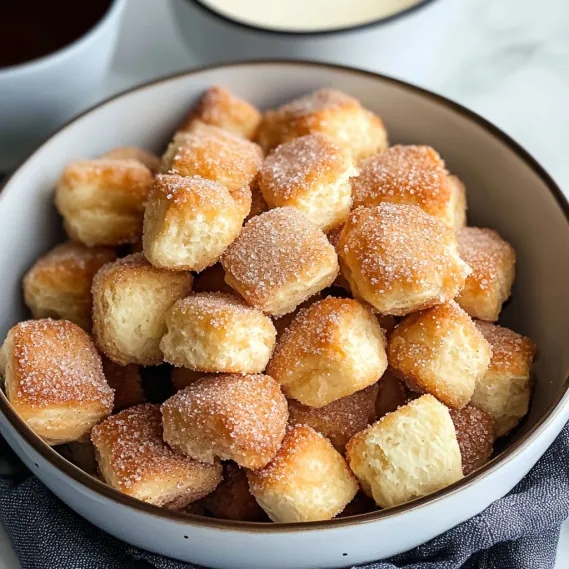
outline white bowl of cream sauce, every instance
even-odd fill
[[[348,65],[380,72],[427,86],[441,71],[448,46],[448,37],[453,28],[461,2],[457,0],[171,0],[175,20],[188,46],[201,62],[208,64],[263,58],[277,58],[313,60]]]

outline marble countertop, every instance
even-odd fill
[[[541,0],[538,4],[533,0],[438,0],[442,2],[462,2],[464,8],[450,36],[444,73],[423,82],[423,86],[459,102],[491,121],[519,142],[544,166],[569,196],[569,161],[566,156],[569,143],[569,2],[565,0]],[[188,51],[173,25],[169,4],[171,0],[129,0],[124,15],[123,28],[112,70],[97,97],[101,99],[142,82],[199,65],[199,61]],[[569,569],[569,521],[562,528],[556,569]],[[0,532],[0,569],[18,569],[19,565],[4,535]]]

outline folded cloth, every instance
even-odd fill
[[[460,567],[468,569],[553,569],[561,524],[569,515],[569,425],[567,425],[554,443],[530,472],[508,495],[494,503],[480,514],[419,547],[389,559],[359,566],[364,569],[456,569]],[[188,569],[196,566],[149,553],[123,543],[91,525],[65,506],[36,477],[30,476],[22,482],[0,478],[0,517],[24,569]]]

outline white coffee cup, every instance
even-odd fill
[[[10,170],[44,137],[78,112],[92,103],[111,61],[120,25],[121,16],[126,0],[114,0],[101,20],[85,34],[70,44],[57,51],[33,61],[0,70],[0,172]]]
[[[432,84],[444,65],[449,37],[462,5],[462,0],[418,0],[404,3],[407,8],[380,19],[349,24],[342,28],[326,29],[319,22],[317,31],[305,31],[302,24],[286,29],[281,25],[269,27],[251,13],[236,15],[249,2],[233,2],[231,14],[219,10],[219,0],[171,0],[174,19],[187,44],[201,62],[214,63],[253,59],[287,58],[320,61],[353,66],[379,72],[422,85]],[[271,0],[268,10],[275,8],[274,2],[286,3],[281,7],[281,12],[289,7],[288,0]],[[298,16],[302,20],[303,14],[300,9]]]

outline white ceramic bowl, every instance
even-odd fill
[[[365,68],[421,84],[434,80],[444,67],[439,64],[448,56],[449,39],[464,10],[464,3],[459,0],[420,0],[410,8],[381,19],[343,28],[313,32],[266,28],[227,17],[212,7],[216,3],[209,0],[170,0],[174,15],[174,20],[188,46],[203,63],[211,64],[257,58],[288,58],[319,61]]]
[[[124,7],[126,0],[113,0],[106,13],[88,32],[71,43],[50,54],[32,61],[0,70],[0,171],[12,168],[44,137],[79,111],[91,104],[111,61]]]
[[[22,301],[20,279],[37,256],[53,245],[61,235],[61,224],[51,204],[54,183],[67,160],[97,156],[117,145],[136,144],[160,152],[192,102],[209,86],[220,82],[264,109],[319,87],[337,87],[355,96],[385,119],[392,142],[430,143],[440,151],[450,169],[463,179],[468,189],[470,224],[493,226],[516,247],[518,255],[518,277],[513,296],[504,313],[503,323],[532,337],[540,349],[535,369],[536,390],[527,420],[510,441],[505,451],[476,473],[430,496],[390,510],[326,522],[294,524],[264,524],[223,521],[182,515],[139,502],[113,490],[77,469],[45,444],[16,416],[4,396],[0,395],[0,431],[28,467],[65,503],[96,525],[131,544],[175,558],[214,567],[260,569],[276,566],[283,569],[344,566],[385,557],[418,545],[474,515],[510,490],[530,469],[553,440],[569,417],[568,372],[569,303],[565,302],[569,277],[569,207],[555,183],[523,149],[486,121],[448,100],[403,83],[365,72],[328,65],[286,62],[253,62],[193,71],[142,86],[105,102],[76,119],[39,147],[9,180],[0,197],[0,275],[0,340],[14,323],[27,317]]]

